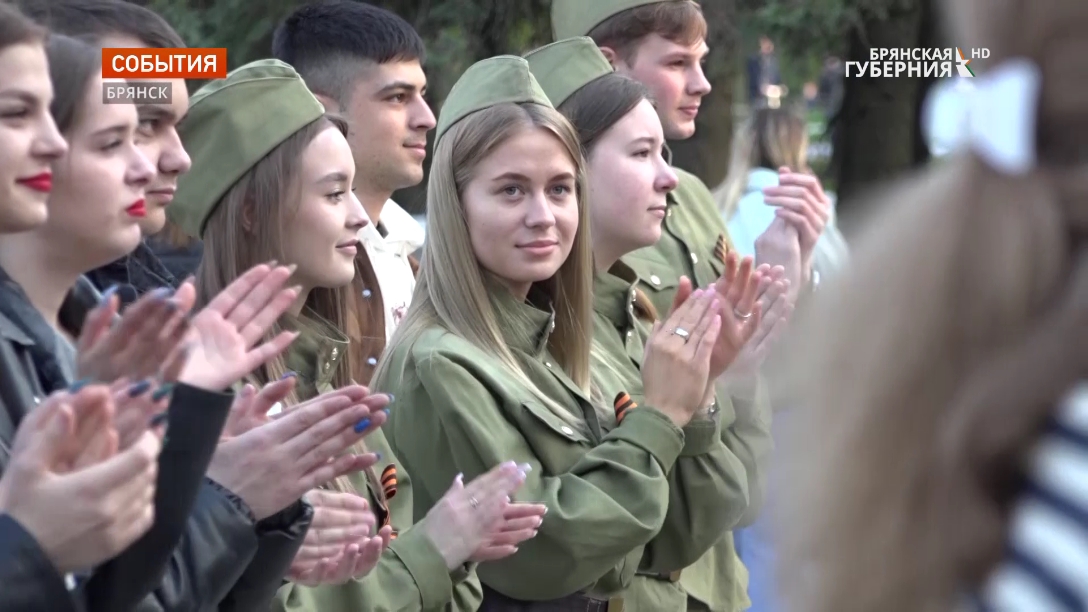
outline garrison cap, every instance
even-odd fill
[[[454,85],[441,108],[435,138],[435,147],[445,133],[459,121],[478,111],[504,103],[534,103],[553,108],[552,104],[531,72],[527,61],[519,56],[501,55],[482,60],[470,66]]]
[[[552,25],[554,37],[558,40],[579,36],[586,36],[596,27],[608,19],[622,12],[641,6],[679,0],[552,0]]]
[[[591,38],[582,36],[555,42],[528,53],[524,58],[528,61],[532,73],[554,105],[558,108],[571,96],[583,87],[596,79],[613,72],[613,68],[604,55]]]
[[[299,75],[290,65],[275,59],[264,59],[247,64],[232,71],[223,79],[207,84],[193,95],[188,112],[178,126],[179,135],[192,160],[191,170],[179,178],[175,201],[166,211],[170,219],[192,237],[201,237],[207,220],[221,199],[240,178],[276,147],[302,128],[324,115],[324,107],[308,89]]]

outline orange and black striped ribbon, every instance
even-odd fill
[[[725,236],[724,234],[720,234],[714,249],[714,256],[718,258],[723,264],[726,263],[727,256],[729,251]]]
[[[614,401],[614,405],[617,421],[617,423],[621,423],[628,411],[633,408],[637,407],[637,403],[625,392],[620,392],[616,397]]]
[[[384,495],[388,499],[393,498],[397,492],[397,481],[396,468],[395,464],[390,464],[384,468],[381,474],[380,481]]]
[[[390,538],[391,541],[396,539],[398,536],[398,531],[397,529],[393,529]]]

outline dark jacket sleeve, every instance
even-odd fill
[[[160,457],[155,498],[155,523],[147,534],[119,555],[96,570],[86,584],[86,594],[96,612],[128,612],[161,584],[168,565],[175,556],[182,534],[193,526],[190,519],[207,470],[233,401],[233,395],[205,391],[185,385],[177,385],[170,403],[167,431]],[[201,546],[223,545],[226,539],[217,537]],[[187,559],[185,563],[201,571],[205,569]],[[208,521],[214,521],[218,513],[204,517]],[[215,526],[209,522],[206,526],[214,532]]]
[[[61,612],[74,612],[81,609],[73,598],[66,585],[65,581],[31,535],[16,521],[8,515],[0,515],[0,586],[0,610],[7,612],[27,612],[38,611]]]
[[[228,595],[220,603],[218,612],[246,612],[259,610],[264,611],[269,610],[277,591],[281,586],[294,558],[302,544],[313,517],[313,507],[303,501],[299,502],[259,524],[259,543],[256,555]]]
[[[233,588],[258,550],[257,528],[248,507],[230,492],[208,479],[201,489],[196,506],[188,521],[187,527],[168,564],[165,575],[153,592],[136,608],[136,612],[176,612],[192,610],[210,610]]]

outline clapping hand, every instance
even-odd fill
[[[209,304],[191,319],[191,332],[187,337],[188,358],[178,377],[180,382],[211,391],[222,391],[284,351],[297,336],[296,332],[283,332],[267,342],[262,342],[263,337],[283,313],[287,311],[298,296],[299,288],[283,288],[293,272],[293,267],[275,266],[261,264],[249,270],[211,300]],[[195,288],[187,281],[178,290],[175,299],[184,306],[191,306],[195,298]]]
[[[27,415],[17,431],[7,469],[0,479],[0,513],[7,513],[29,531],[60,573],[91,567],[116,555],[142,536],[152,525],[154,517],[154,497],[158,454],[161,447],[161,431],[147,431],[129,449],[117,452],[117,435],[113,428],[109,389],[101,386],[90,386],[73,393],[57,393],[49,397]]]
[[[787,167],[780,167],[779,172],[779,185],[763,188],[764,202],[768,205],[777,207],[776,216],[782,219],[797,230],[799,237],[802,269],[806,280],[811,269],[813,254],[816,245],[830,218],[831,205],[830,200],[824,192],[818,178],[810,174],[795,172]]]
[[[128,308],[118,321],[117,315],[118,298],[111,294],[104,295],[102,303],[88,314],[77,342],[77,372],[81,379],[103,382],[112,382],[123,377],[139,380],[158,374],[163,370],[178,370],[184,362],[185,352],[179,349],[189,330],[187,315],[192,304],[172,299],[174,292],[167,287],[147,293]]]
[[[392,527],[376,528],[376,519],[364,498],[354,494],[322,490],[307,492],[306,499],[314,509],[314,517],[303,544],[293,562],[288,577],[292,581],[305,586],[331,585],[340,584],[363,577],[376,566],[382,553],[389,545],[392,535]]]

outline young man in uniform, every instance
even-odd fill
[[[617,71],[645,84],[653,95],[667,139],[690,139],[702,100],[712,89],[701,68],[709,50],[706,43],[707,24],[697,3],[691,0],[552,0],[552,26],[557,40],[578,36],[591,36]],[[724,272],[723,255],[730,247],[727,231],[709,189],[695,176],[678,168],[679,186],[671,195],[661,239],[656,245],[636,252],[623,259],[640,277],[641,285],[660,313],[668,312],[684,275],[701,288],[713,283]],[[812,251],[827,219],[827,202],[814,177],[782,171],[779,186],[767,192],[766,202],[781,207],[781,220],[775,222],[757,245],[757,262],[783,266],[793,287],[809,282]],[[723,414],[723,437],[745,465],[748,475],[751,508],[743,523],[750,523],[757,514],[762,495],[762,472],[771,448],[769,402],[759,391],[759,360],[751,350],[749,359],[742,359],[725,375],[736,418]],[[688,593],[688,609],[729,612],[748,608],[747,572],[737,557],[730,532],[701,559],[679,574],[680,585]],[[676,572],[661,579],[676,579]]]
[[[407,311],[415,285],[415,262],[410,256],[423,245],[423,228],[390,197],[394,191],[419,184],[423,179],[423,163],[426,156],[427,133],[436,127],[436,118],[425,100],[427,81],[422,66],[426,56],[423,42],[411,25],[395,14],[369,4],[347,0],[337,0],[299,8],[276,29],[273,41],[273,56],[293,66],[327,110],[348,119],[350,130],[348,138],[356,164],[354,191],[372,222],[359,233],[380,289],[363,295],[382,312],[387,340]],[[376,364],[380,350],[370,357]]]

